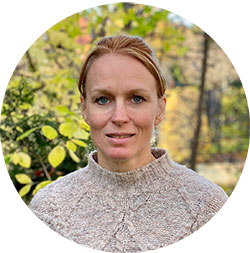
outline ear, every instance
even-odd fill
[[[164,95],[162,98],[158,99],[158,109],[154,124],[156,126],[161,123],[161,122],[163,119],[165,115],[166,101],[166,99]]]
[[[81,112],[84,119],[87,124],[89,124],[89,123],[86,110],[86,98],[85,98],[81,95],[80,99],[81,107]]]

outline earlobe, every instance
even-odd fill
[[[80,99],[81,105],[81,112],[84,119],[87,124],[89,124],[89,123],[86,113],[86,107],[85,98],[81,95]]]
[[[80,103],[83,104],[84,100],[84,98],[82,94],[80,97]]]
[[[166,102],[166,98],[164,97],[163,97],[159,99],[158,110],[155,121],[155,126],[156,126],[161,123],[161,122],[163,119],[165,115]]]

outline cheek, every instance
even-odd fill
[[[91,131],[97,131],[103,129],[103,128],[105,125],[105,123],[103,122],[106,122],[99,117],[93,117],[95,118],[90,118],[89,120],[89,124]]]
[[[145,114],[141,114],[137,116],[134,120],[135,124],[138,128],[140,128],[144,131],[151,132],[153,131],[155,118],[153,114],[151,113],[152,114],[143,113]]]
[[[102,128],[105,124],[106,120],[107,120],[105,116],[107,114],[101,113],[100,114],[97,110],[93,110],[93,108],[88,108],[86,111],[86,116],[87,116],[90,128],[91,129],[95,129]]]
[[[106,128],[106,118],[102,115],[104,114],[96,115],[96,114],[92,116],[94,117],[90,117],[89,120],[90,132],[91,138],[97,147],[101,147],[99,146],[103,144],[101,144],[103,139],[104,131]]]
[[[97,147],[99,147],[101,145],[103,132],[104,127],[103,126],[102,121],[95,119],[90,119],[89,123],[90,129],[90,135],[92,140]]]

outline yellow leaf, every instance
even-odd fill
[[[30,108],[30,104],[26,103],[22,104],[19,106],[20,111],[21,110],[26,110]]]
[[[38,184],[34,190],[33,190],[32,194],[34,195],[41,189],[52,182],[53,181],[47,180],[45,181],[44,181]]]
[[[19,163],[20,159],[19,155],[17,153],[13,153],[15,154],[12,154],[11,158],[13,163],[16,165]]]
[[[71,150],[69,150],[69,153],[72,159],[73,160],[77,163],[81,162],[80,161],[80,160],[75,153]]]
[[[85,129],[77,128],[78,129],[74,132],[73,137],[77,139],[82,139],[87,140],[89,136],[89,133],[84,130]]]
[[[20,173],[21,174],[16,174],[15,177],[17,181],[21,184],[28,184],[32,183],[32,181],[30,177],[28,175]]]
[[[19,132],[23,133],[23,129],[18,126],[16,126],[16,130]]]
[[[52,127],[48,125],[46,125],[42,127],[42,131],[45,137],[46,137],[50,140],[52,140],[57,137],[58,134],[56,130]]]
[[[20,159],[19,162],[20,165],[25,168],[29,168],[31,164],[31,159],[29,155],[25,153],[21,152],[18,153]]]
[[[78,124],[81,125],[79,126],[88,131],[90,130],[90,129],[89,125],[86,123],[84,119],[80,119],[82,120],[78,120]]]
[[[80,140],[74,139],[72,139],[70,140],[79,146],[83,147],[87,147],[87,144],[84,142]]]
[[[28,184],[24,186],[20,189],[19,194],[22,198],[24,196],[30,191],[31,187],[31,184]]]
[[[56,108],[58,112],[62,115],[67,115],[69,113],[69,109],[65,106],[61,105],[59,106],[56,107]]]
[[[77,146],[71,141],[67,141],[67,144],[66,145],[68,150],[73,150],[71,151],[76,152],[77,148]]]
[[[48,156],[49,163],[55,168],[60,164],[61,164],[64,159],[66,155],[66,154],[65,150],[63,146],[57,145],[59,146],[54,147],[50,152]]]
[[[75,123],[71,122],[66,122],[68,123],[64,123],[60,124],[59,129],[59,131],[62,135],[67,137],[70,138],[72,137],[77,129],[77,127]]]

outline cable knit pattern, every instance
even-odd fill
[[[100,167],[96,161],[96,152],[90,153],[88,166],[69,174],[40,190],[31,201],[30,207],[33,212],[51,228],[63,236],[76,242],[95,249],[110,252],[138,252],[156,249],[176,242],[192,233],[211,219],[227,200],[227,195],[221,188],[189,169],[172,161],[166,151],[161,149],[152,149],[152,153],[156,159],[146,166],[127,172],[113,172]]]

